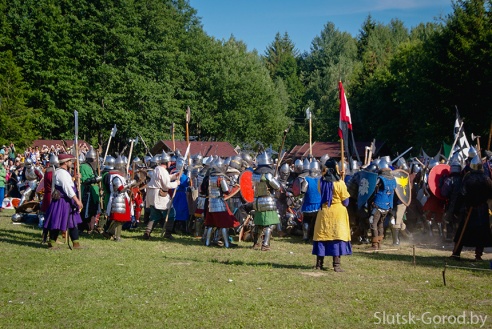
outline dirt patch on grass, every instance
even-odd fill
[[[319,272],[302,272],[299,274],[312,277],[319,277],[327,275],[325,274],[327,273]]]

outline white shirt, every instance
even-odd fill
[[[69,172],[64,169],[60,168],[56,170],[55,175],[55,185],[60,186],[61,186],[64,192],[69,198],[73,198],[73,196],[75,196],[74,188],[75,186],[72,177]]]
[[[147,206],[153,206],[159,210],[164,210],[169,209],[170,205],[170,197],[168,193],[165,197],[159,196],[159,190],[161,189],[165,191],[172,189],[176,189],[179,185],[179,181],[171,181],[171,177],[168,172],[167,169],[160,165],[154,169],[154,175],[149,183],[147,187],[147,197],[146,195]]]

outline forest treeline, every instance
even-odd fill
[[[300,54],[287,33],[278,33],[263,53],[247,51],[246,44],[232,37],[228,40],[217,40],[205,33],[195,9],[185,0],[0,0],[0,143],[14,142],[21,147],[29,145],[33,139],[73,139],[74,129],[73,111],[79,112],[79,137],[94,145],[106,143],[113,125],[117,125],[116,146],[140,135],[151,145],[161,139],[171,139],[170,126],[175,123],[177,139],[184,139],[186,107],[191,108],[190,135],[200,140],[219,140],[246,147],[262,144],[279,148],[285,128],[290,127],[286,147],[308,142],[308,124],[305,118],[305,108],[310,107],[313,117],[313,141],[336,141],[339,109],[338,80],[343,82],[352,115],[354,137],[358,141],[382,140],[394,153],[410,147],[424,147],[428,153],[436,152],[443,141],[451,144],[456,107],[464,119],[466,132],[488,137],[492,116],[492,0],[456,0],[451,15],[409,29],[397,18],[385,25],[368,16],[361,24],[359,34],[354,37],[328,22],[311,43],[310,51]]]

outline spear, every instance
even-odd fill
[[[141,135],[139,133],[138,137],[139,136],[143,143],[147,153],[151,156],[152,156],[152,155],[149,150],[149,149]]]
[[[312,117],[311,112],[309,106],[306,110],[306,116],[309,121],[309,155],[312,156]]]
[[[173,151],[174,153],[176,149],[175,144],[175,126],[174,121],[171,126],[171,132],[173,147]]]
[[[186,136],[187,148],[190,144],[189,137],[189,124],[191,117],[191,111],[189,106],[187,106],[186,115]],[[187,163],[189,164],[189,159],[185,158],[187,159]]]
[[[134,145],[136,145],[138,142],[138,137],[135,139],[131,139],[128,141],[132,144],[130,144],[130,149],[127,163],[126,170],[126,174],[130,173],[129,172],[129,168],[131,160],[130,160],[131,158]]]
[[[286,137],[290,127],[286,129],[285,129],[283,133],[283,137],[281,145],[279,150],[278,157],[277,165],[276,165],[274,177],[277,175],[280,164],[281,161],[283,157],[282,152],[283,147],[286,139]]]
[[[115,124],[111,131],[107,146],[104,156],[103,160],[103,164],[105,160],[109,150],[109,148],[111,141],[112,138],[115,137],[117,130],[116,124]]]
[[[78,137],[78,111],[74,110],[74,118],[75,134],[74,138],[76,163],[77,181],[77,188],[78,196],[79,200],[82,200],[81,195],[81,191],[80,170],[79,154]]]

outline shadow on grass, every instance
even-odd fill
[[[44,248],[46,247],[41,245],[41,231],[37,232],[21,231],[4,229],[0,229],[0,243],[5,243],[26,246],[36,248]],[[37,239],[39,242],[32,241]]]
[[[210,262],[213,263],[217,263],[226,265],[243,266],[265,267],[272,268],[294,269],[298,269],[307,270],[314,268],[311,266],[304,265],[284,264],[272,262],[248,262],[237,260],[227,260],[223,261],[215,259],[211,259]]]
[[[421,267],[444,268],[445,264],[453,266],[459,266],[475,268],[481,268],[485,269],[489,268],[489,263],[485,261],[481,262],[475,262],[471,259],[464,259],[458,260],[452,259],[448,256],[442,256],[428,255],[430,256],[415,255],[415,267]],[[389,261],[407,262],[410,264],[414,264],[413,255],[404,255],[399,253],[393,254],[385,253],[384,249],[380,252],[369,253],[362,251],[354,251],[354,255],[358,257],[374,260]]]

